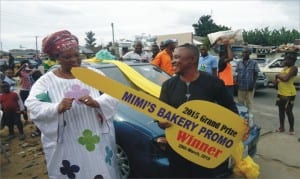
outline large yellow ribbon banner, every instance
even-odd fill
[[[183,104],[177,109],[169,105],[162,102],[158,99],[141,91],[135,90],[107,77],[87,68],[77,67],[72,69],[73,75],[78,79],[91,86],[116,98],[122,102],[143,113],[159,121],[164,122],[168,121],[173,124],[172,126],[165,131],[168,142],[175,151],[185,158],[199,165],[210,168],[216,167],[228,158],[239,144],[247,127],[242,119],[238,115],[223,107],[214,103],[199,100],[189,101]]]

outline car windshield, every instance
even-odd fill
[[[280,59],[276,60],[276,61],[272,63],[271,67],[283,67],[284,66],[283,63],[283,59]]]
[[[6,64],[9,63],[5,60],[0,60],[0,65],[4,65],[6,62]]]
[[[36,65],[37,63],[35,60],[29,59],[29,61],[32,65]]]
[[[127,86],[131,86],[129,82],[120,70],[115,66],[108,67],[98,68],[99,69],[107,76],[110,78],[115,80]]]
[[[266,59],[254,59],[258,62],[256,63],[262,64],[266,63]]]
[[[141,65],[131,65],[131,67],[141,74],[143,76],[154,83],[155,83],[160,86],[161,86],[164,81],[170,78],[170,75],[169,75],[157,67],[153,65],[149,64],[145,64]],[[124,76],[120,69],[115,66],[111,66],[107,67],[98,67],[105,75],[127,86],[134,86],[134,87],[136,86],[132,84],[128,78]]]
[[[157,85],[162,86],[162,83],[171,77],[171,76],[166,73],[159,68],[153,65],[149,65],[151,64],[147,65],[138,65],[130,66],[133,68],[142,75],[146,78],[154,83],[159,84]]]
[[[264,58],[255,58],[257,59],[253,59],[258,63],[258,65],[262,67],[266,66],[266,64],[271,60]]]
[[[297,59],[295,65],[299,67],[300,67],[300,59]]]

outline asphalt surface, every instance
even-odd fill
[[[288,135],[288,129],[289,125],[288,123],[287,116],[285,121],[286,131],[283,133],[278,133],[274,130],[279,127],[278,110],[277,106],[275,106],[275,100],[277,93],[276,89],[272,88],[266,88],[264,89],[258,90],[255,94],[253,106],[254,123],[260,126],[261,128],[260,138],[257,145],[257,152],[253,159],[260,167],[260,175],[257,177],[260,179],[296,179],[300,178],[300,109],[300,90],[297,90],[297,95],[293,111],[295,119],[295,129],[296,135]]]
[[[295,108],[294,110],[295,122],[295,127],[296,135],[288,135],[288,128],[286,128],[286,131],[282,133],[275,132],[275,130],[278,126],[277,108],[272,105],[267,105],[256,102],[253,112],[255,116],[255,122],[261,126],[261,131],[260,138],[258,142],[257,150],[257,154],[253,158],[256,163],[260,166],[260,172],[259,179],[296,179],[300,178],[300,124],[299,126],[300,120],[300,115],[299,109]],[[288,123],[286,118],[286,127],[289,127]],[[295,101],[299,104],[300,101]]]
[[[262,132],[258,143],[256,156],[253,159],[259,164],[260,168],[260,174],[259,178],[265,178],[280,179],[284,178],[289,179],[294,179],[299,178],[300,174],[300,154],[299,156],[300,148],[300,139],[295,136],[292,136],[286,133],[278,133],[270,131],[266,131],[262,129]]]

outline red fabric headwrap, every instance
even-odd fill
[[[74,49],[78,49],[78,38],[70,33],[70,32],[66,30],[62,30],[49,35],[43,39],[42,44],[42,48],[44,53],[48,54],[49,56],[53,56],[63,52],[67,50]]]

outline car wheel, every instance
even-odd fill
[[[116,154],[118,164],[120,169],[121,174],[121,178],[123,179],[127,179],[129,177],[130,173],[131,170],[129,161],[128,157],[126,153],[122,148],[121,146],[117,145],[117,156]]]

